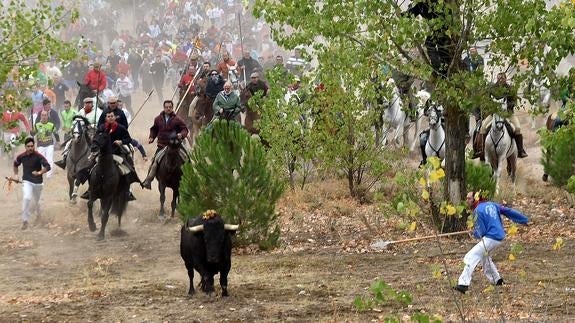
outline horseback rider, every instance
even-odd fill
[[[113,153],[123,158],[122,165],[125,165],[128,169],[130,171],[124,174],[126,177],[129,184],[140,181],[135,171],[131,150],[126,146],[131,145],[132,139],[127,128],[117,121],[117,114],[112,110],[107,110],[105,117],[105,122],[97,128],[99,132],[106,132],[109,134],[111,142],[113,143],[114,151]]]
[[[97,121],[103,116],[101,108],[94,108],[93,104],[95,100],[91,97],[83,99],[84,107],[78,111],[77,116],[81,116],[85,120],[90,121],[93,125]],[[62,160],[57,161],[53,163],[64,170],[66,167],[66,161],[70,148],[71,140],[72,136],[68,136],[68,139],[65,143],[65,147],[62,153]],[[71,131],[74,131],[74,129],[77,125],[75,123],[72,127]],[[78,122],[85,122],[83,121],[75,121]],[[90,127],[90,124],[86,125]]]
[[[224,84],[223,90],[217,95],[215,100],[213,106],[214,115],[227,120],[234,120],[238,117],[241,110],[240,98],[233,90],[232,92],[233,87],[231,81],[226,81]]]
[[[107,80],[106,75],[101,69],[101,62],[97,62],[93,64],[93,68],[88,71],[84,78],[84,83],[93,91],[93,95],[97,95],[97,94],[102,92],[107,86]]]
[[[497,75],[497,82],[491,86],[489,90],[490,96],[497,100],[504,100],[507,110],[511,114],[507,119],[512,125],[514,132],[513,136],[517,146],[519,158],[524,158],[528,156],[524,149],[523,142],[523,138],[519,121],[517,117],[513,114],[517,99],[516,92],[507,82],[506,73],[502,72]],[[484,159],[484,145],[487,134],[487,128],[491,125],[493,116],[489,115],[482,123],[480,131],[481,139],[475,152],[472,158],[473,159],[479,158]]]
[[[154,119],[154,123],[150,130],[149,139],[148,143],[153,143],[156,138],[158,139],[156,152],[152,159],[152,161],[146,178],[142,184],[142,188],[151,189],[151,183],[155,177],[158,165],[165,154],[166,148],[170,140],[175,132],[177,139],[182,140],[188,136],[188,129],[184,121],[174,113],[174,102],[170,100],[165,100],[163,103],[163,111]],[[187,151],[181,145],[180,152],[184,160],[188,159]]]
[[[108,99],[107,105],[102,113],[98,119],[97,128],[99,128],[107,121],[106,116],[108,112],[113,112],[116,117],[116,122],[120,124],[125,128],[128,129],[128,123],[127,118],[123,110],[119,107],[118,96],[110,96]]]
[[[117,117],[114,111],[107,111],[105,115],[105,122],[98,127],[98,132],[107,132],[113,147],[113,154],[118,156],[121,158],[121,162],[117,160],[118,166],[122,175],[126,180],[127,185],[137,182],[141,182],[135,170],[131,150],[127,147],[133,141],[126,127],[117,122]],[[97,161],[93,160],[90,166],[78,171],[77,179],[79,184],[83,184],[90,176],[91,170]],[[132,201],[136,199],[130,190],[129,194],[128,201]],[[89,197],[87,190],[80,198],[86,199]],[[72,194],[76,194],[76,191]]]

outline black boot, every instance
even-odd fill
[[[455,286],[454,285],[453,289],[463,294],[465,294],[468,290],[468,286],[464,285],[459,285],[459,284]]]
[[[426,130],[419,134],[419,136],[420,150],[422,158],[421,162],[420,163],[420,167],[426,164],[427,160],[427,158],[425,150],[426,145],[428,136],[429,134],[429,130]]]
[[[54,164],[63,169],[67,168],[66,167],[66,159],[61,159],[63,160],[55,161]]]
[[[484,145],[486,137],[486,135],[484,134],[479,133],[476,135],[481,137],[480,138],[477,143],[473,148],[474,148],[474,153],[472,157],[472,159],[480,158],[482,161],[484,157]]]
[[[523,158],[528,157],[527,153],[525,152],[523,142],[523,138],[522,134],[516,134],[515,137],[515,139],[518,151],[518,156],[519,158]]]
[[[471,159],[475,159],[478,158],[483,161],[485,158],[485,139],[487,138],[487,134],[479,134],[481,133],[477,134],[479,136],[479,140],[477,142],[477,147],[473,147],[475,148],[475,150]]]

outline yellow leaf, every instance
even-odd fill
[[[427,186],[427,182],[425,178],[423,177],[422,176],[419,180],[419,185],[420,183],[421,187],[425,187]]]
[[[433,272],[433,278],[435,279],[439,279],[442,277],[442,273],[441,270],[437,269],[436,268]]]
[[[540,286],[544,288],[547,286],[541,281],[539,281],[538,284],[538,286]]]
[[[516,259],[514,255],[510,253],[508,257],[509,261],[514,261]]]
[[[482,293],[486,293],[493,292],[495,289],[493,285],[490,285],[482,291],[484,292]]]
[[[445,204],[441,207],[440,212],[440,213],[445,215],[450,216],[454,215],[456,213],[456,209],[453,205],[449,204]]]
[[[429,182],[432,183],[436,182],[440,179],[444,177],[445,177],[445,173],[443,169],[442,170],[441,168],[430,172],[429,178]]]
[[[434,170],[438,169],[440,166],[440,159],[438,157],[434,156],[432,157],[428,157],[427,160],[432,166]]]
[[[475,216],[469,216],[467,219],[466,225],[467,223],[467,229],[471,230],[472,228],[473,230],[474,224],[474,220]]]
[[[518,227],[514,224],[513,223],[509,229],[508,233],[511,237],[512,236],[516,235],[518,231]]]
[[[519,276],[521,279],[525,279],[526,277],[526,271],[523,269],[522,268],[519,272]]]
[[[425,199],[425,201],[429,200],[430,195],[428,191],[424,189],[422,192],[422,197],[424,201]]]
[[[553,248],[554,251],[558,251],[559,250],[563,247],[564,243],[563,239],[561,237],[557,237],[559,238],[556,238],[556,241],[552,248]]]
[[[414,232],[416,229],[417,224],[416,223],[414,220],[410,225],[408,229],[409,232]]]

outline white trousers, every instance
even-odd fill
[[[48,146],[39,146],[37,147],[37,151],[44,156],[50,165],[51,168],[49,172],[46,173],[46,177],[49,178],[51,177],[53,171],[54,165],[53,157],[54,153],[54,145],[50,145]]]
[[[39,205],[41,193],[43,188],[43,184],[35,184],[28,181],[23,181],[22,186],[23,192],[22,221],[29,221],[31,216],[32,211],[36,211],[38,216],[41,216],[40,203]]]
[[[469,286],[471,282],[474,270],[479,263],[481,263],[485,275],[491,284],[494,284],[501,278],[491,257],[491,251],[498,247],[503,242],[484,237],[464,256],[464,259],[463,259],[465,266],[459,278],[458,283],[460,285]]]

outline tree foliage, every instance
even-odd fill
[[[272,35],[279,44],[287,48],[303,47],[317,59],[317,73],[324,82],[330,74],[335,85],[348,93],[347,100],[336,101],[333,110],[344,110],[341,106],[355,99],[347,89],[359,90],[359,96],[364,96],[365,81],[377,67],[385,64],[424,81],[434,90],[432,98],[446,108],[446,183],[445,198],[455,205],[461,202],[465,194],[465,138],[469,110],[479,106],[488,114],[498,108],[489,98],[486,84],[494,80],[494,75],[488,72],[484,77],[466,71],[461,59],[471,46],[482,45],[489,54],[487,71],[506,71],[513,86],[524,97],[535,104],[535,91],[529,92],[531,81],[545,79],[551,88],[559,81],[554,72],[562,58],[575,51],[573,32],[575,10],[572,1],[548,9],[544,0],[481,0],[477,1],[449,0],[436,1],[426,0],[411,1],[411,15],[403,1],[329,1],[295,0],[289,1],[255,0],[254,14],[266,20],[272,27]],[[343,116],[341,129],[352,128],[358,133],[366,130],[349,124],[354,119]],[[359,105],[347,105],[351,115],[357,116]],[[330,96],[337,96],[338,91],[331,88]],[[520,67],[520,62],[530,62],[526,67]],[[428,10],[414,10],[429,5]],[[354,133],[354,139],[364,135]]]
[[[575,103],[569,101],[564,110],[560,111],[559,116],[566,124],[558,128],[556,131],[552,132],[545,129],[540,132],[541,136],[541,143],[543,152],[541,161],[543,165],[545,173],[549,174],[554,184],[559,186],[563,186],[569,183],[571,177],[575,175],[575,145],[572,144],[575,142],[575,111]],[[573,193],[571,190],[572,185],[567,188]]]
[[[238,243],[259,243],[264,246],[272,245],[277,242],[279,231],[276,221],[275,205],[283,191],[283,185],[277,181],[269,169],[264,149],[259,140],[252,138],[237,122],[215,121],[210,129],[202,132],[198,138],[189,163],[184,164],[180,188],[181,201],[178,207],[184,221],[191,217],[196,216],[209,209],[214,209],[224,218],[227,223],[239,224]]]
[[[61,5],[54,5],[52,1],[44,0],[36,0],[32,6],[28,1],[19,1],[1,2],[0,7],[0,35],[2,35],[2,42],[0,42],[0,83],[5,84],[9,79],[22,87],[26,84],[21,82],[31,78],[37,72],[39,64],[53,59],[63,61],[68,61],[76,56],[76,51],[72,44],[63,41],[58,32],[75,21],[78,17],[78,12],[73,8],[65,7]]]

